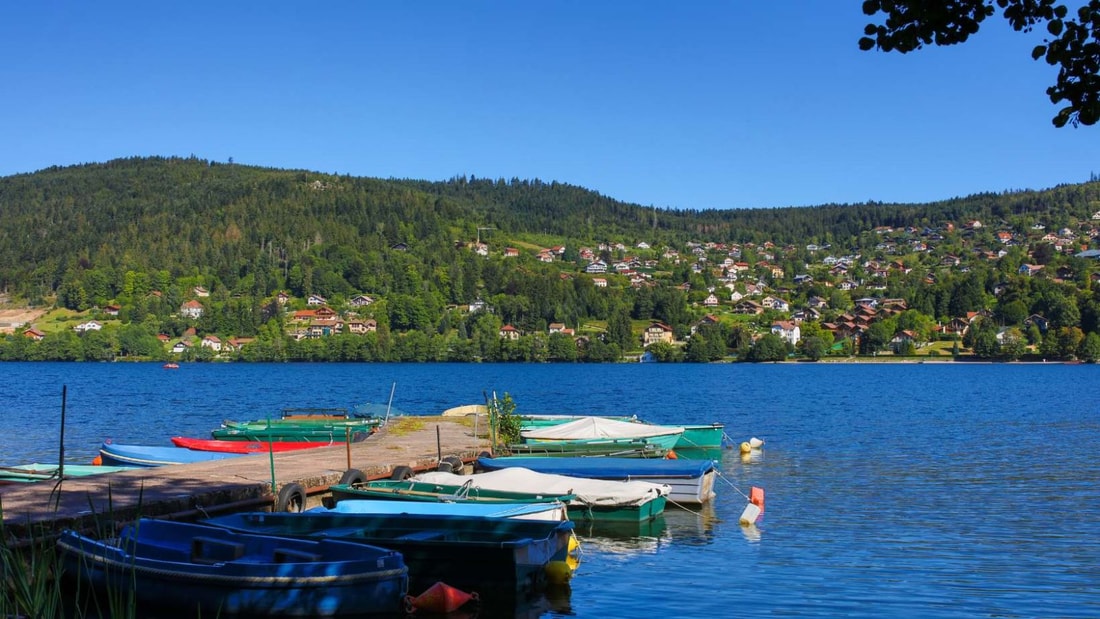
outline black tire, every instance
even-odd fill
[[[411,478],[414,474],[412,469],[407,466],[396,466],[393,470],[390,477],[391,480],[405,480]]]
[[[439,472],[452,473],[454,472],[452,464],[450,462],[443,460],[438,463],[436,470]]]
[[[446,456],[442,459],[440,471],[443,463],[449,464],[451,472],[458,475],[463,475],[465,466],[461,458],[451,455],[453,456]]]
[[[275,504],[274,512],[300,513],[305,509],[306,499],[306,495],[302,486],[296,483],[290,483],[283,486],[278,492]]]
[[[361,470],[352,468],[354,469],[348,469],[342,476],[338,484],[352,486],[368,481],[367,480],[366,476]]]

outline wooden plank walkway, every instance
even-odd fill
[[[0,485],[0,505],[9,545],[28,539],[33,531],[53,532],[68,527],[87,531],[107,523],[111,526],[142,516],[178,519],[192,519],[221,512],[270,509],[274,504],[270,455],[265,453],[209,462],[151,468],[65,480],[55,493],[56,482]],[[394,468],[405,465],[416,471],[435,470],[441,456],[456,456],[468,463],[488,448],[485,417],[478,418],[475,437],[475,417],[397,417],[365,441],[350,445],[351,468],[360,469],[368,479],[389,478]],[[276,489],[291,483],[302,485],[308,495],[307,506],[319,505],[329,486],[338,482],[348,468],[348,447],[336,446],[273,454]]]

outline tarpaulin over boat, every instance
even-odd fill
[[[520,467],[510,467],[506,469],[467,476],[463,476],[442,472],[428,472],[415,476],[415,480],[444,485],[461,485],[468,481],[472,481],[472,488],[509,491],[544,492],[548,495],[574,494],[579,502],[588,505],[640,505],[658,496],[669,495],[669,486],[640,481],[615,481],[588,479],[536,472]]]
[[[590,416],[557,425],[530,429],[521,432],[521,436],[527,440],[559,440],[641,438],[683,434],[684,427],[654,425],[615,420],[603,417]]]

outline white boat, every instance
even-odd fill
[[[568,520],[566,504],[559,501],[536,503],[485,503],[463,502],[429,502],[394,500],[360,499],[346,499],[338,502],[331,508],[320,507],[306,510],[312,512],[327,512],[349,514],[429,515],[444,515],[510,518],[533,520]]]
[[[511,467],[507,469],[472,475],[459,475],[443,472],[429,472],[414,476],[414,480],[446,487],[462,486],[467,483],[474,489],[493,490],[509,492],[540,492],[551,496],[560,495],[575,495],[568,505],[571,520],[620,521],[642,521],[651,519],[663,512],[671,487],[642,481],[614,481],[573,477],[538,472],[519,467]]]
[[[667,426],[644,424],[595,416],[588,416],[560,424],[533,428],[521,431],[521,436],[525,442],[552,441],[575,441],[579,442],[612,439],[642,439],[666,449],[672,449],[683,433],[685,428],[678,426]]]

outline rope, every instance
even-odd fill
[[[670,503],[676,507],[693,514],[697,516],[701,516],[701,511],[697,512],[683,504],[679,503],[670,498],[667,498],[667,502]]]
[[[717,477],[728,485],[736,492],[746,499],[751,501],[750,497],[747,495],[731,482],[727,480],[720,470],[716,469]]]

